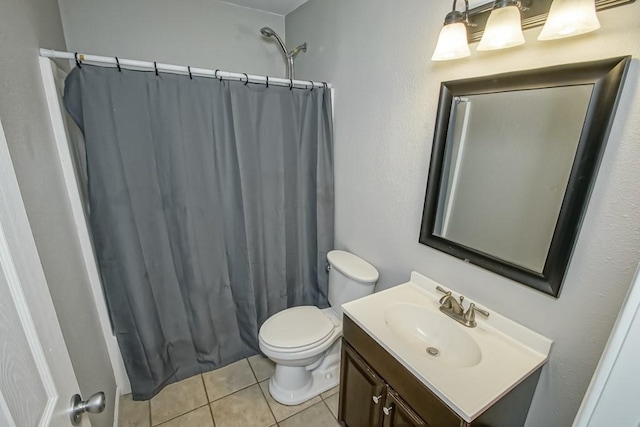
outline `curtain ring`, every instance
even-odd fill
[[[245,76],[246,80],[244,85],[246,86],[249,82],[249,79],[247,73],[243,73]]]
[[[117,68],[120,73],[122,71],[121,68],[118,57],[115,57]]]
[[[218,75],[219,69],[216,69],[214,72],[214,78],[218,79]],[[222,81],[221,77],[220,80],[221,81]]]
[[[268,89],[269,85],[269,78],[270,77],[266,76],[266,86]]]
[[[328,84],[325,82],[323,82],[323,85],[325,90],[328,89]]]
[[[314,82],[312,81],[310,81],[311,85],[311,91],[310,89],[311,93],[313,91],[315,86],[314,87]]]
[[[157,66],[157,62],[155,61],[154,62],[155,75],[158,76],[159,76],[159,74]]]
[[[191,80],[193,79],[191,70],[190,66],[187,66],[188,70],[188,73]]]
[[[294,80],[290,79],[290,83],[289,88],[291,91],[293,88],[293,81]]]
[[[82,68],[81,63],[81,62],[78,58],[78,52],[75,52],[74,55],[76,65],[78,68]]]

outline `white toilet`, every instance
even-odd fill
[[[269,382],[269,392],[274,399],[284,405],[296,405],[308,400],[337,385],[339,381],[340,365],[340,338],[342,334],[342,304],[363,297],[372,293],[379,276],[378,272],[371,264],[352,254],[344,251],[335,250],[328,253],[327,258],[330,266],[329,275],[329,292],[328,299],[331,307],[322,310],[314,306],[302,306],[286,309],[270,317],[261,327],[259,333],[260,350],[276,364],[275,371]]]

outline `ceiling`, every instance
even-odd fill
[[[308,0],[224,0],[224,2],[259,10],[265,11],[284,16],[291,12],[307,1]]]
[[[264,11],[280,15],[285,16],[296,9],[301,5],[307,2],[309,0],[221,0],[225,3],[228,3],[250,8]],[[469,7],[470,9],[493,2],[491,0],[469,0]]]

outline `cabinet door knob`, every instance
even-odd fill
[[[372,396],[372,399],[375,404],[378,404],[379,403],[381,398],[382,398],[382,395],[377,395],[379,396]]]
[[[383,407],[383,411],[385,415],[389,416],[393,408],[394,407],[390,406],[388,407]]]

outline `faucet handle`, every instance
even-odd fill
[[[477,312],[481,314],[486,317],[489,317],[489,312],[485,310],[475,307],[477,306],[473,303],[472,302],[469,306],[468,310],[464,313],[464,319],[470,323],[475,325],[475,313]]]
[[[474,310],[479,313],[483,315],[485,317],[489,317],[489,312],[483,309],[481,309],[477,307],[476,308],[474,304]]]
[[[452,292],[446,290],[438,285],[437,287],[436,285],[436,290],[442,293],[444,293],[444,296],[439,300],[439,304],[443,305],[447,304],[450,308],[451,305],[450,298],[452,298]]]
[[[452,295],[451,294],[451,291],[448,291],[441,287],[442,286],[437,285],[436,288],[436,290],[448,296]]]

